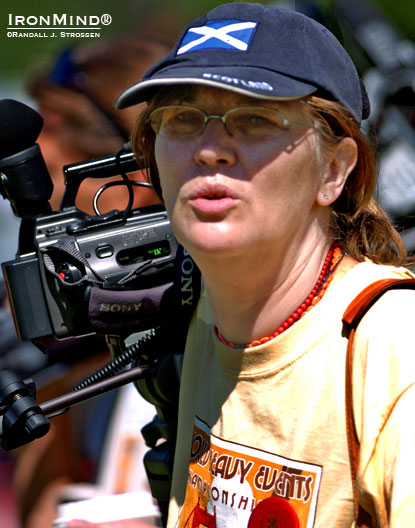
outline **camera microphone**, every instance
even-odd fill
[[[22,151],[34,145],[43,127],[43,118],[32,108],[18,101],[10,99],[0,100],[0,114],[1,118],[0,135],[0,160]]]
[[[35,143],[41,131],[43,124],[43,118],[33,109],[18,101],[3,98],[0,102],[0,193],[10,201],[14,214],[20,218],[51,212],[49,201],[53,190],[53,185],[39,146]]]

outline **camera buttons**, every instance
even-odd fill
[[[97,247],[95,251],[96,256],[101,259],[112,257],[114,253],[114,247],[108,244],[106,245]]]

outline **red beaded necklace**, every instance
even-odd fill
[[[333,247],[329,250],[317,281],[314,286],[311,292],[298,308],[292,313],[272,335],[256,339],[247,344],[236,344],[227,340],[222,335],[217,327],[215,326],[216,333],[221,342],[234,348],[251,348],[265,343],[276,337],[282,333],[295,323],[299,319],[305,315],[308,311],[320,301],[332,279],[334,271],[344,255],[343,251],[338,247]]]

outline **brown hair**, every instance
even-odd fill
[[[332,205],[333,212],[330,233],[335,243],[358,261],[369,259],[376,263],[400,266],[410,264],[403,241],[386,214],[377,203],[373,197],[376,181],[375,145],[361,130],[359,125],[341,104],[317,97],[312,96],[302,100],[306,110],[312,117],[320,134],[323,152],[337,144],[343,137],[350,137],[357,143],[358,155],[356,165],[348,178],[341,195]],[[147,171],[147,176],[151,181],[158,196],[162,199],[162,193],[154,153],[155,134],[146,120],[153,109],[166,102],[173,90],[183,94],[183,86],[176,89],[164,88],[158,91],[146,110],[142,113],[133,129],[132,143],[135,153],[142,158]]]
[[[174,99],[176,95],[183,97],[190,88],[181,86],[173,87],[160,88],[147,107],[141,114],[134,125],[131,138],[132,148],[138,159],[142,159],[141,165],[145,168],[148,180],[153,184],[153,187],[158,197],[163,200],[158,170],[155,159],[154,148],[156,134],[147,121],[148,118],[153,110],[158,107],[169,103],[169,101]]]
[[[316,122],[323,141],[323,149],[335,144],[345,137],[350,137],[356,142],[358,153],[357,161],[353,170],[349,175],[341,195],[332,205],[332,214],[331,234],[335,242],[351,256],[359,261],[369,259],[376,263],[396,265],[406,265],[410,264],[403,241],[386,214],[373,197],[377,175],[374,140],[363,133],[358,123],[354,120],[346,109],[339,103],[313,96],[306,99],[304,104]]]

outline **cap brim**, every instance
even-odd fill
[[[242,68],[237,66],[233,67],[220,68],[211,67],[197,68],[169,68],[158,73],[150,79],[138,82],[128,88],[120,94],[114,102],[114,106],[119,110],[151,99],[157,89],[163,86],[171,86],[183,84],[192,84],[216,87],[252,97],[273,100],[292,100],[307,96],[317,91],[317,87],[287,76],[259,68]],[[243,73],[244,79],[240,79]],[[231,75],[234,70],[235,75]]]

